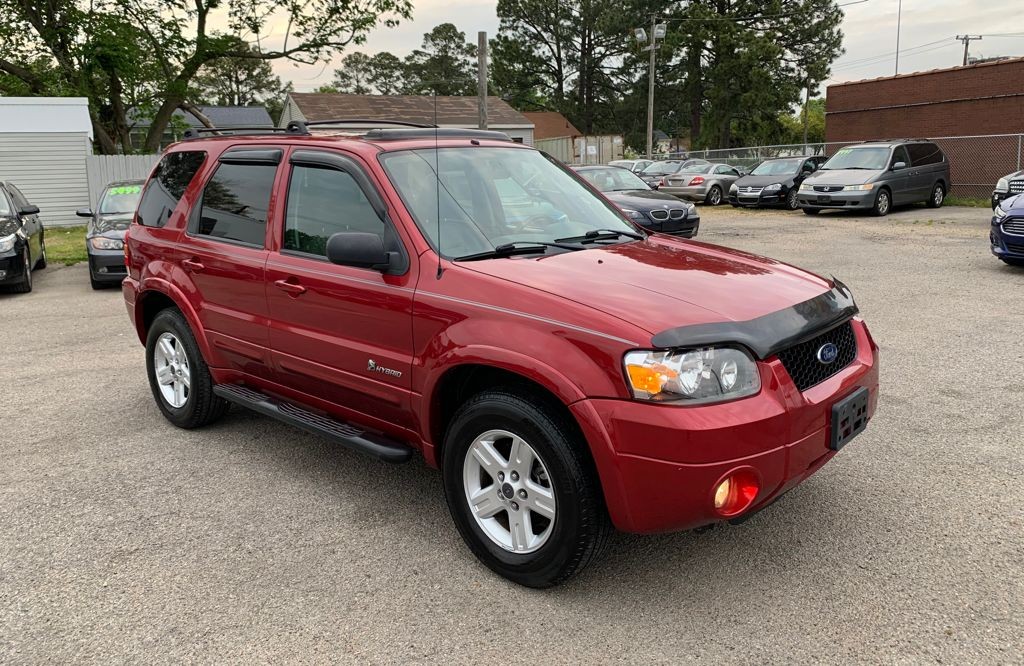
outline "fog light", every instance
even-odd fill
[[[104,274],[108,272],[108,271],[107,267],[103,266],[102,266],[98,268],[98,273]]]
[[[0,280],[6,278],[7,272],[8,271],[0,271]]]
[[[722,480],[714,490],[713,503],[715,511],[725,517],[731,517],[743,512],[750,507],[756,498],[759,490],[759,482],[752,470],[738,470]]]

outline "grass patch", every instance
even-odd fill
[[[943,205],[982,208],[991,208],[991,199],[985,198],[975,198],[952,196],[947,196]]]
[[[45,239],[47,259],[50,264],[60,263],[69,266],[81,262],[87,261],[87,254],[85,238],[86,226],[77,226],[73,227],[50,227],[45,230]]]

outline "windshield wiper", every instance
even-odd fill
[[[556,242],[569,243],[571,242],[582,243],[594,242],[604,240],[613,240],[623,236],[638,240],[645,240],[646,236],[636,232],[622,230],[600,229],[595,229],[587,232],[581,236],[556,239]]]
[[[494,258],[502,258],[512,256],[547,252],[545,248],[552,247],[573,251],[585,249],[578,245],[571,245],[558,242],[545,242],[517,241],[496,246],[493,250],[455,257],[453,261],[470,261]]]

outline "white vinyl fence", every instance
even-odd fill
[[[86,163],[89,188],[89,205],[94,208],[98,205],[99,198],[108,183],[116,181],[145,179],[161,155],[153,154],[151,155],[91,155],[86,158]]]

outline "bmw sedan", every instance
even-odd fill
[[[96,211],[86,208],[79,209],[76,213],[79,217],[89,218],[86,236],[86,242],[90,275],[90,282],[93,289],[100,289],[106,286],[119,286],[126,274],[123,245],[126,233],[131,223],[141,195],[143,181],[121,181],[108,184],[100,198],[99,204]]]
[[[574,168],[580,175],[609,199],[637,224],[649,230],[689,238],[694,237],[698,233],[700,218],[695,206],[691,203],[682,201],[674,196],[651,190],[647,184],[634,174],[623,169],[614,167],[593,166]]]

